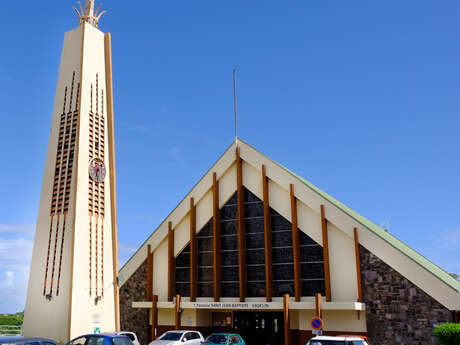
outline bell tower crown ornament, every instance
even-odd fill
[[[85,0],[85,6],[84,10],[83,7],[80,1],[78,1],[78,4],[80,8],[81,12],[76,8],[74,6],[73,10],[77,13],[79,20],[79,22],[80,26],[83,22],[87,22],[95,27],[98,27],[99,21],[103,14],[107,13],[106,12],[105,10],[100,12],[99,12],[101,8],[102,4],[102,3],[98,6],[96,10],[95,9],[95,0]]]

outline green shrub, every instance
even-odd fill
[[[20,325],[21,323],[19,319],[17,317],[13,316],[0,316],[0,325]]]
[[[460,324],[456,323],[447,323],[437,327],[434,331],[435,338],[436,338],[439,345],[460,345]]]
[[[14,314],[0,314],[0,325],[22,325],[23,321],[23,313],[18,313]]]

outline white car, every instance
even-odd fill
[[[308,341],[306,345],[368,345],[368,343],[363,339],[359,337],[353,336],[335,336],[337,337],[329,336],[316,336]]]
[[[191,330],[177,330],[173,331],[169,331],[163,334],[156,340],[149,343],[149,345],[201,345],[202,342],[204,342],[204,338],[200,332]]]
[[[134,345],[140,345],[139,341],[138,340],[137,335],[133,332],[123,331],[117,332],[118,335],[124,335],[128,337]]]

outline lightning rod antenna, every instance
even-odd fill
[[[238,138],[237,127],[237,102],[236,83],[236,69],[233,69],[233,82],[234,100],[234,122],[235,128],[235,140],[236,142]]]

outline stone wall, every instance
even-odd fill
[[[367,328],[369,338],[373,344],[386,345],[434,345],[435,341],[432,333],[435,327],[440,324],[453,321],[451,312],[427,294],[413,284],[369,251],[360,246],[360,251],[363,297],[366,306]]]
[[[135,332],[141,345],[146,345],[150,342],[149,329],[149,309],[136,309],[132,308],[132,301],[145,301],[146,285],[146,260],[120,289],[120,318],[121,330]]]

